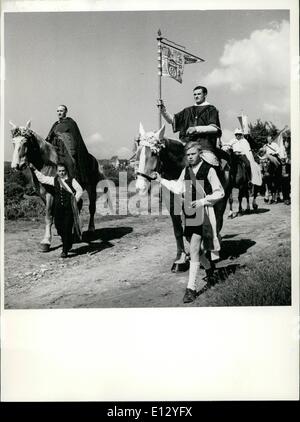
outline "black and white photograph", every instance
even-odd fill
[[[297,84],[299,60],[293,54],[297,37],[291,28],[297,3],[289,0],[286,7],[277,7],[266,1],[256,8],[224,8],[216,1],[211,9],[207,5],[183,9],[99,8],[72,10],[68,7],[22,9],[22,2],[6,2],[2,16],[2,151],[3,155],[2,270],[2,309],[12,317],[14,312],[47,311],[47,319],[58,318],[57,310],[80,319],[77,311],[116,312],[122,318],[134,309],[134,320],[148,311],[156,312],[156,326],[165,307],[174,313],[188,312],[194,327],[196,315],[220,315],[218,311],[265,312],[272,308],[287,313],[298,302],[292,281],[298,278],[297,254],[299,227],[293,221],[298,215],[299,122],[295,114],[299,94],[291,93]]]

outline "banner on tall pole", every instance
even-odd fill
[[[242,114],[243,115],[238,116],[238,119],[242,130],[245,135],[247,135],[249,134],[248,121],[248,117],[246,115]]]
[[[272,141],[274,142],[278,145],[279,149],[279,155],[282,159],[287,157],[286,148],[285,150],[284,141],[283,135],[287,129],[287,126],[286,126],[278,133],[277,137]]]
[[[168,44],[161,40],[162,52],[161,50],[162,72],[162,76],[169,77],[175,80],[182,84],[182,80],[184,69],[184,64],[191,64],[199,62],[203,62],[204,60],[190,53],[189,53],[182,49],[173,46]]]

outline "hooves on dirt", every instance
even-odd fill
[[[50,250],[50,244],[40,243],[40,251],[43,252],[49,252]]]

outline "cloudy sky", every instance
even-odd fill
[[[191,52],[205,59],[204,63],[185,66],[182,84],[167,78],[162,79],[163,97],[170,113],[174,113],[193,103],[192,90],[196,84],[205,84],[209,90],[208,101],[219,109],[224,139],[231,138],[233,129],[238,125],[237,116],[242,109],[252,123],[258,118],[271,121],[280,128],[290,124],[289,92],[289,14],[286,10],[220,11],[174,11],[7,13],[4,20],[5,90],[5,160],[11,160],[12,150],[8,121],[21,125],[31,118],[33,130],[45,137],[56,118],[56,106],[62,103],[69,107],[69,116],[76,119],[89,150],[98,158],[108,158],[116,154],[127,159],[131,154],[133,137],[137,135],[140,120],[147,130],[156,129],[158,124],[156,104],[158,95],[156,30],[161,29],[163,36],[184,46]],[[173,138],[177,137],[168,125],[166,133]]]

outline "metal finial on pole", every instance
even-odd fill
[[[158,59],[157,57],[158,63],[158,92],[159,96],[158,101],[158,129],[160,129],[162,125],[161,107],[162,97],[162,86],[161,82],[162,74],[162,53],[161,46],[162,34],[160,29],[159,28],[157,36],[158,46]]]

